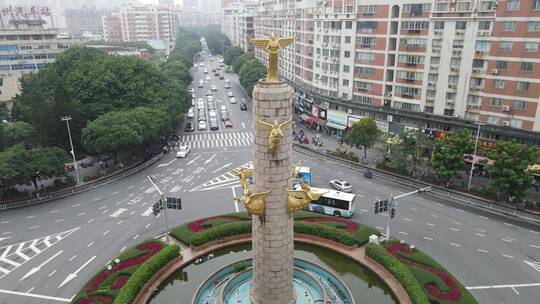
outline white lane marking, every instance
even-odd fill
[[[381,230],[385,229],[383,227],[377,226],[376,227],[377,229]]]
[[[480,232],[484,233],[488,232],[486,230],[477,228],[476,230]]]
[[[147,224],[145,227],[147,230],[150,226],[150,224]]]
[[[151,207],[147,207],[149,208],[140,215],[144,216],[148,216],[152,213],[152,209]]]
[[[478,216],[481,218],[487,220],[488,220],[490,219],[484,216]]]
[[[86,246],[87,248],[91,247],[94,243],[95,242],[92,242],[90,243]]]
[[[512,285],[511,289],[518,295],[519,295],[519,293]]]
[[[13,231],[6,231],[8,232],[3,232],[2,235],[5,235],[13,233]]]
[[[462,225],[462,223],[454,221],[452,221],[454,224],[458,225]]]
[[[88,213],[86,212],[81,212],[83,213],[79,213],[78,216],[86,215]]]
[[[102,197],[99,197],[95,198],[91,201],[95,201],[93,202],[100,200],[101,198]]]
[[[117,222],[117,225],[119,225],[124,221],[122,220],[121,220]]]
[[[121,248],[120,252],[123,252],[126,248],[126,246],[125,246]]]
[[[214,173],[215,173],[225,168],[229,167],[232,163],[232,162],[229,163],[219,168],[214,170],[214,171],[211,172]]]
[[[2,224],[7,224],[11,222],[10,220],[8,220],[0,222]]]
[[[110,231],[108,230],[106,231],[102,234],[102,236],[106,236]]]
[[[487,253],[488,251],[487,250],[479,249],[476,250],[480,252]]]
[[[477,286],[473,286],[465,287],[469,290],[473,290],[490,289],[510,288],[523,287],[533,287],[540,286],[540,282],[538,283],[519,284],[499,285],[493,285]]]
[[[366,213],[369,212],[367,209],[361,209],[361,211]]]
[[[439,206],[445,206],[443,204],[436,202],[435,204]]]
[[[426,236],[422,237],[427,240],[433,240],[433,238],[429,237],[424,237]]]
[[[57,219],[59,220],[55,220],[54,223],[58,223],[64,221],[64,219]]]
[[[114,195],[118,194],[119,192],[120,191],[115,191],[111,193],[111,196]]]
[[[233,195],[233,199],[235,206],[236,213],[237,212],[239,212],[238,201],[237,203],[235,191],[235,186],[232,186],[231,188]]]
[[[449,228],[450,230],[458,232],[461,231],[459,229],[455,228],[451,227],[453,228]]]
[[[50,277],[56,273],[57,271],[58,270],[54,270],[47,276]]]
[[[36,225],[29,227],[30,230],[32,230],[40,227],[40,225]]]
[[[33,287],[29,289],[26,293],[27,294],[31,292],[31,291],[35,289],[35,287]]]
[[[72,257],[67,260],[70,262],[76,258],[77,256],[78,255],[73,255]]]
[[[30,297],[48,300],[62,302],[70,303],[71,299],[62,298],[49,296],[36,294],[26,293],[1,289],[0,288],[0,293],[15,295],[22,296]]]
[[[449,244],[453,246],[460,247],[462,246],[459,244],[454,243],[450,242]]]
[[[80,203],[75,203],[77,204],[72,205],[72,207],[77,207],[81,205]]]
[[[241,122],[242,127],[245,129],[246,127],[244,123],[245,122]]]
[[[515,226],[509,223],[503,222],[504,225],[506,225],[510,227],[514,227]]]
[[[427,221],[426,225],[431,226],[435,226],[435,224],[429,223]]]
[[[66,278],[58,287],[59,288],[60,288],[69,282],[76,277],[77,277],[77,274],[90,263],[97,257],[95,256],[94,256],[91,258],[81,266],[73,273],[69,274]]]
[[[108,212],[108,209],[106,209],[101,213],[104,214]]]
[[[514,241],[507,239],[504,238],[500,240],[510,243],[511,243]],[[540,248],[539,246],[538,248]]]
[[[408,208],[411,210],[416,212],[419,210],[415,208],[410,207],[412,208]]]
[[[514,258],[514,257],[510,255],[502,254],[502,256],[509,258]]]
[[[481,237],[485,237],[485,235],[484,234],[476,233],[475,234],[475,235]]]
[[[535,248],[539,248],[540,250],[540,246],[535,245],[531,244],[529,244],[529,246]]]
[[[111,218],[115,218],[122,214],[124,212],[128,210],[129,209],[124,208],[120,208],[113,213],[109,215]]]
[[[106,205],[102,206],[97,209],[101,210],[107,207]]]
[[[35,218],[35,215],[30,215],[32,216],[27,216],[26,219],[30,219]]]
[[[457,211],[461,213],[465,213],[465,211],[461,209],[457,209]]]
[[[90,221],[89,219],[87,223],[90,223],[94,221],[94,218],[91,218]]]
[[[529,232],[536,234],[540,234],[540,232],[532,230],[529,230]]]
[[[187,163],[187,165],[191,165],[193,163],[203,155],[199,155]]]
[[[158,165],[157,168],[170,165],[171,164],[177,160],[175,157],[173,160],[172,160],[168,163],[163,163]]]
[[[398,232],[398,233],[404,235],[408,235],[408,233],[407,232],[399,231]]]
[[[429,215],[435,218],[439,218],[439,216],[434,214]]]
[[[57,209],[49,211],[49,213],[55,213],[60,211]]]
[[[136,235],[135,235],[133,239],[135,240],[141,235],[138,234]]]
[[[204,164],[207,164],[211,162],[214,157],[216,157],[216,154],[212,155],[209,159],[204,162]]]
[[[425,199],[421,197],[417,197],[417,199],[424,201]]]
[[[135,186],[133,185],[131,185],[127,187],[127,189],[131,189]]]
[[[34,267],[19,280],[20,281],[21,281],[30,276],[38,271],[46,264],[59,255],[64,251],[62,250],[60,250],[60,251],[42,263],[36,267]]]

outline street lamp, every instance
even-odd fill
[[[477,147],[479,139],[480,130],[481,126],[486,125],[485,123],[477,122],[473,123],[477,125],[478,125],[477,133],[475,143],[473,155],[473,158],[469,175],[468,188],[467,187],[468,192],[470,190],[473,172],[474,166],[475,164]]]
[[[71,154],[72,154],[75,171],[76,172],[77,184],[81,184],[80,183],[79,177],[77,164],[76,162],[75,153],[72,141],[71,132],[70,134],[69,120],[73,119],[69,115],[67,116],[65,116],[61,117],[61,121],[65,121],[67,126],[68,132],[71,148]]]

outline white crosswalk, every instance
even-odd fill
[[[237,176],[233,175],[229,170],[228,172],[210,180],[188,191],[192,192],[197,191],[214,190],[218,189],[229,188],[233,186],[239,186],[240,182]],[[252,163],[248,162],[234,169],[248,168],[252,168]]]
[[[72,229],[55,234],[20,243],[5,246],[0,248],[0,279],[11,272],[18,267],[60,241],[79,229],[80,227]]]
[[[249,146],[253,144],[253,134],[250,132],[217,132],[213,133],[209,132],[205,133],[196,134],[198,133],[182,135],[179,140],[180,145],[188,145],[192,148],[209,148],[222,147],[245,146]]]

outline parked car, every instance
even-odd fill
[[[229,119],[229,117],[228,112],[226,111],[222,111],[220,112],[221,120],[224,121]]]
[[[220,111],[227,111],[227,109],[225,105],[221,105],[220,107]]]
[[[224,85],[225,90],[226,89],[230,89],[230,87],[229,83],[226,82]]]
[[[236,104],[236,100],[233,96],[231,99],[230,97],[230,103],[232,104]]]
[[[215,110],[211,109],[209,111],[209,116],[211,120],[214,118],[216,118],[217,114],[216,114]]]
[[[225,127],[230,128],[234,127],[233,126],[232,121],[229,119],[225,120],[224,123]]]
[[[211,80],[210,76],[207,76],[206,79],[207,82],[210,82]]]
[[[210,129],[213,130],[219,130],[219,128],[218,123],[216,118],[211,118],[210,121]]]
[[[206,130],[207,126],[206,121],[202,120],[200,121],[199,121],[198,125],[198,129],[201,130]]]
[[[204,67],[204,62],[201,62],[200,65],[200,67]]]
[[[190,122],[188,123],[187,124],[185,130],[187,132],[194,132],[195,130],[193,125],[194,124]]]
[[[207,90],[206,95],[207,96],[211,96],[213,94],[212,91],[213,90]]]
[[[214,103],[208,103],[208,109],[211,111],[215,110],[215,106]]]
[[[219,72],[217,70],[214,74],[214,76],[217,76],[215,77],[220,76]]]
[[[240,109],[243,111],[247,111],[247,105],[245,103],[241,103],[240,105]]]
[[[190,119],[194,117],[194,112],[193,108],[191,108],[188,110],[187,117],[189,119]]]
[[[187,146],[183,146],[179,147],[178,152],[177,150],[176,157],[179,158],[185,158],[188,154],[190,150],[190,146],[186,145]]]
[[[330,181],[329,184],[330,187],[343,192],[350,192],[352,191],[352,187],[348,181],[343,180],[339,180],[335,179]]]
[[[228,97],[234,97],[234,93],[231,91],[230,90],[227,94]]]

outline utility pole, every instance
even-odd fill
[[[69,120],[73,119],[69,115],[67,116],[65,116],[61,117],[61,121],[65,121],[67,126],[70,144],[71,148],[71,152],[73,159],[74,166],[76,174],[77,184],[80,184],[79,174],[78,173],[78,169],[76,161],[75,153],[72,141],[72,139],[70,131]]]
[[[166,200],[164,196],[164,194],[159,188],[155,182],[152,176],[147,176],[150,181],[154,187],[155,187],[159,194],[161,198],[161,203],[165,205],[163,209],[165,210],[164,213],[165,233],[166,238],[166,242],[169,243],[169,232],[167,220],[167,211]]]
[[[478,125],[477,133],[475,143],[473,155],[473,158],[469,175],[468,187],[467,189],[469,192],[471,185],[472,177],[476,159],[476,155],[477,147],[479,139],[480,130],[481,126],[485,125],[484,123],[476,122],[474,123],[477,125]]]
[[[394,200],[401,198],[418,193],[431,191],[433,187],[429,186],[427,187],[418,189],[414,191],[394,196],[391,195],[387,201],[383,201],[377,200],[375,203],[375,213],[386,212],[387,217],[386,222],[386,240],[390,240],[390,219],[395,216],[395,209],[397,206]]]

